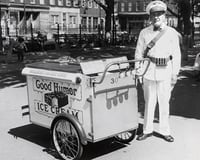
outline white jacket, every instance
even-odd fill
[[[179,43],[178,32],[174,29],[171,27],[165,25],[162,27],[166,27],[166,32],[162,36],[156,43],[153,48],[150,49],[147,55],[152,57],[159,58],[168,58],[171,54],[173,58],[173,59],[168,62],[166,66],[157,66],[153,63],[151,62],[149,67],[145,75],[144,74],[144,78],[151,80],[159,81],[160,80],[170,79],[173,74],[177,75],[179,72],[181,65],[181,53]],[[145,28],[140,32],[139,37],[137,43],[135,54],[135,59],[139,59],[143,58],[144,51],[149,42],[160,32],[158,31],[153,31],[153,26],[151,25],[146,28]]]

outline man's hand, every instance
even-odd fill
[[[142,75],[144,71],[143,70],[141,66],[138,68],[136,68],[136,75]]]

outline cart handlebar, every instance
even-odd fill
[[[120,68],[120,64],[130,63],[129,64],[138,62],[139,63],[144,63],[146,60],[147,64],[142,72],[143,73],[137,72],[138,69],[134,69],[136,70],[135,76],[140,77],[142,77],[146,72],[150,64],[150,59],[148,58],[142,58],[144,59],[130,60],[124,61],[112,62],[107,65],[106,66],[104,70],[103,74],[100,80],[99,81],[95,81],[92,83],[97,84],[101,84],[105,78],[106,74],[107,71],[108,73],[108,69],[112,66],[117,65],[119,66],[119,70],[123,70]],[[130,69],[131,68],[133,67],[129,66],[126,70],[126,71]]]

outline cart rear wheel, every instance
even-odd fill
[[[54,145],[59,155],[65,160],[78,160],[82,155],[83,151],[83,147],[80,141],[80,137],[77,130],[73,124],[68,119],[64,119],[60,119],[57,121],[56,121],[53,127],[53,129],[52,136]]]
[[[123,143],[128,143],[134,139],[137,133],[137,129],[134,129],[136,130],[125,132],[123,132],[115,136],[116,140]]]

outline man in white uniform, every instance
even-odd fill
[[[152,48],[148,52],[145,56],[150,59],[150,64],[148,69],[144,76],[143,84],[145,103],[145,111],[144,120],[143,133],[137,137],[137,140],[143,140],[153,135],[153,122],[155,109],[157,101],[159,105],[159,133],[163,139],[169,142],[173,142],[174,140],[170,133],[169,120],[169,101],[170,99],[172,86],[176,83],[180,67],[181,61],[181,57],[178,34],[176,30],[166,25],[166,15],[167,7],[165,3],[161,1],[157,0],[149,3],[146,9],[147,12],[150,16],[151,25],[144,29],[140,32],[137,44],[135,55],[135,59],[140,59],[144,57],[144,53],[147,46],[151,40],[155,37],[163,30],[165,30],[164,34],[160,37]],[[140,64],[136,64],[136,68],[140,67]]]

